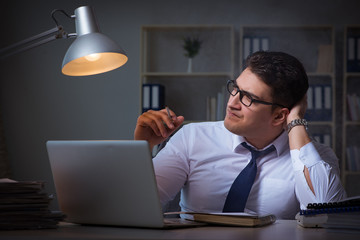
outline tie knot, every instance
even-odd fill
[[[241,145],[250,151],[252,155],[252,160],[256,160],[258,157],[262,155],[262,156],[266,155],[275,150],[275,149],[274,145],[272,145],[266,149],[261,151],[259,151],[250,146],[245,142],[241,143]]]

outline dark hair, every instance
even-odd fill
[[[283,105],[290,109],[305,96],[309,86],[307,74],[301,62],[291,55],[281,52],[258,51],[252,54],[246,60],[246,67],[272,89],[272,94],[273,102]]]

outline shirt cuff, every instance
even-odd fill
[[[290,152],[293,165],[294,171],[303,171],[304,165],[308,168],[312,167],[313,166],[322,161],[320,156],[313,143],[311,142],[302,147],[300,150],[296,149],[291,150]]]
[[[322,160],[317,150],[312,142],[310,142],[302,147],[300,150],[299,158],[302,163],[308,168],[312,167],[313,166],[318,163],[322,162]]]
[[[299,155],[300,157],[300,151],[297,149],[295,149],[290,151],[292,163],[293,163],[293,168],[295,172],[301,171],[302,172],[304,168],[304,163],[301,161]]]

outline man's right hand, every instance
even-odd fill
[[[134,133],[134,140],[146,140],[149,144],[151,150],[155,145],[159,144],[165,140],[178,128],[179,128],[184,121],[184,116],[176,116],[174,112],[170,111],[171,119],[169,117],[167,113],[166,109],[163,109],[159,111],[150,110],[144,113],[138,117],[136,127]]]

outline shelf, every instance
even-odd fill
[[[356,57],[356,48],[360,48],[353,46],[353,52],[348,45],[350,38],[354,38],[353,45],[359,44],[360,36],[360,25],[357,26],[346,26],[344,32],[344,58],[343,63],[344,69],[343,92],[343,120],[342,159],[342,180],[346,190],[350,196],[360,194],[360,189],[359,184],[353,184],[355,180],[357,183],[360,179],[360,171],[350,171],[348,170],[350,166],[355,170],[359,170],[360,160],[356,149],[360,147],[359,137],[360,129],[360,121],[351,121],[349,111],[349,102],[348,95],[356,94],[359,98],[360,88],[360,72],[356,71],[347,71],[350,70],[355,70],[356,64],[358,64],[360,55]],[[356,113],[356,104],[353,108]],[[351,58],[349,54],[353,55]]]
[[[345,121],[344,124],[346,126],[359,126],[360,128],[360,121]]]
[[[173,76],[190,77],[207,76],[211,77],[212,76],[230,76],[234,73],[230,72],[190,72],[192,73],[184,72],[146,72],[142,73],[143,78],[144,77],[153,76]],[[334,73],[326,72],[309,72],[307,73],[308,77],[321,77],[325,76],[332,77],[334,76]],[[360,76],[360,72],[359,74],[351,74],[355,76]]]
[[[332,127],[334,125],[333,121],[309,121],[309,125],[312,126],[326,125],[330,127]]]
[[[190,73],[184,72],[146,72],[142,73],[143,78],[144,77],[154,77],[158,76],[163,77],[169,76],[170,77],[228,77],[233,75],[233,73],[229,72],[194,72]]]
[[[223,24],[225,25],[217,24],[213,25],[209,24],[201,24],[195,25],[197,24],[171,25],[166,25],[160,24],[158,25],[143,25],[142,28],[143,31],[149,30],[152,31],[174,31],[185,30],[187,31],[196,29],[204,31],[206,30],[217,29],[227,29],[225,28],[231,29],[234,27],[231,25]]]
[[[185,51],[183,48],[185,37],[196,38],[201,42],[200,52],[192,59],[193,72],[233,72],[234,44],[234,30],[232,25],[147,25],[141,27],[141,65],[141,73],[147,73],[160,72],[181,73],[186,72],[188,64],[188,59],[185,55]]]
[[[343,172],[347,175],[360,175],[360,171],[349,171],[347,170]]]
[[[346,72],[345,75],[349,77],[360,77],[360,72]]]
[[[214,98],[218,103],[216,109],[222,109],[225,107],[217,107],[224,105],[226,96],[225,87],[227,80],[234,78],[234,29],[232,25],[146,25],[141,27],[141,77],[140,86],[145,83],[150,84],[160,84],[164,90],[165,105],[168,105],[176,114],[183,115],[187,122],[192,122],[209,120],[209,102],[214,103]],[[197,55],[192,58],[192,71],[187,73],[189,60],[185,55],[185,51],[183,48],[184,40],[188,37],[201,40],[201,46]],[[216,114],[218,119],[223,114]],[[143,99],[141,99],[141,107],[143,104]]]
[[[308,77],[311,77],[324,76],[334,77],[334,73],[332,72],[307,72]]]
[[[334,54],[335,50],[334,31],[334,27],[327,25],[307,25],[297,26],[265,25],[263,26],[255,25],[253,26],[244,26],[240,34],[240,41],[244,42],[246,39],[253,43],[257,39],[263,39],[267,40],[270,50],[286,52],[295,56],[302,62],[307,72],[316,75],[322,74],[324,65],[329,70],[324,73],[325,74],[331,73],[335,68]],[[242,57],[240,66],[244,64],[243,62],[247,54],[243,54],[248,51],[246,47],[242,49],[240,49]],[[243,47],[248,44],[242,44]],[[321,66],[317,64],[321,62]]]

